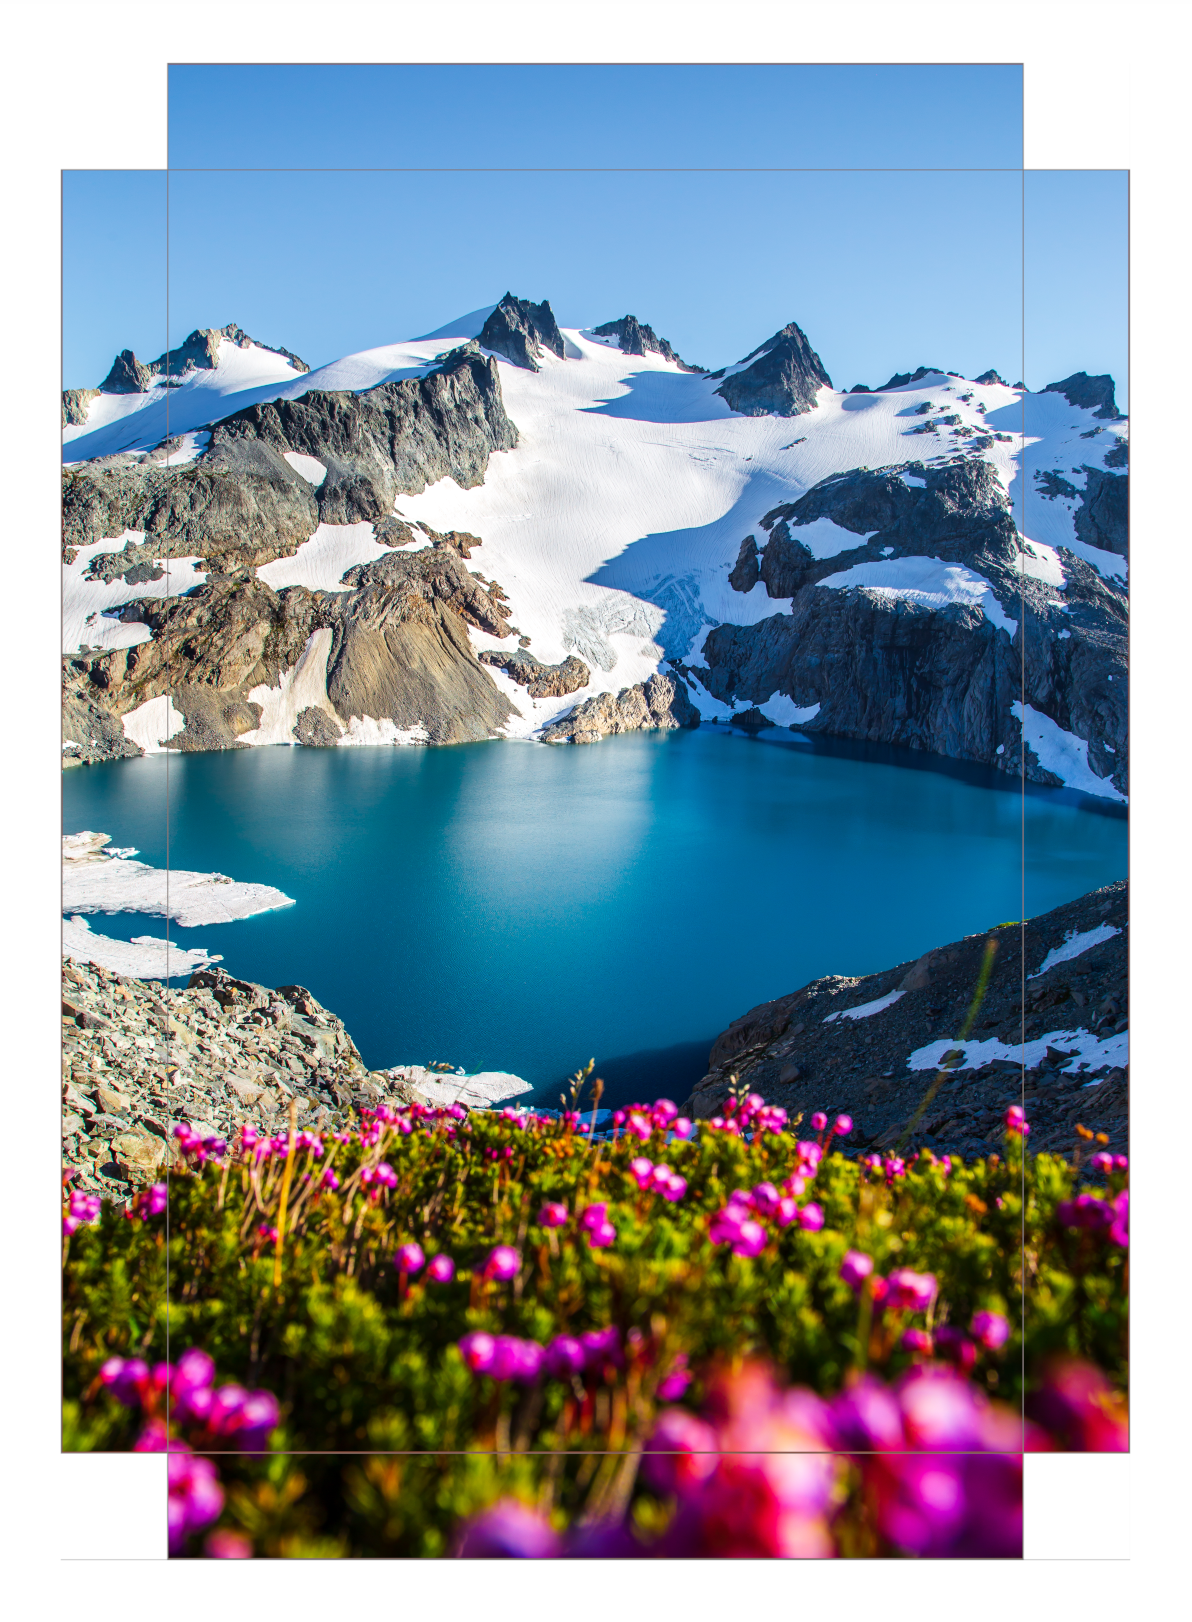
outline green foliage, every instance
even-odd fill
[[[1009,1344],[979,1360],[974,1377],[1002,1399],[1019,1403],[1051,1353],[1080,1352],[1124,1385],[1127,1329],[1126,1253],[1097,1234],[1064,1230],[1054,1212],[1079,1183],[1074,1168],[1054,1156],[1025,1157],[1012,1136],[1005,1154],[947,1170],[925,1153],[893,1177],[829,1149],[805,1195],[823,1207],[823,1229],[769,1225],[766,1249],[751,1259],[709,1242],[709,1224],[733,1191],[788,1179],[798,1159],[794,1133],[755,1132],[752,1141],[706,1126],[692,1142],[626,1139],[592,1146],[564,1119],[523,1126],[504,1114],[473,1114],[462,1124],[438,1113],[403,1136],[393,1122],[328,1146],[324,1158],[298,1148],[281,1250],[263,1231],[277,1226],[284,1155],[170,1177],[168,1219],[128,1220],[112,1209],[68,1240],[64,1285],[64,1447],[82,1450],[132,1446],[133,1418],[96,1388],[98,1369],[112,1355],[165,1359],[167,1323],[171,1358],[194,1345],[212,1354],[221,1377],[275,1392],[284,1416],[268,1461],[222,1459],[230,1517],[263,1553],[346,1553],[345,1516],[354,1553],[442,1554],[459,1520],[506,1492],[570,1517],[625,1498],[623,1474],[652,1425],[658,1381],[684,1354],[697,1381],[713,1369],[760,1355],[789,1380],[830,1396],[862,1365],[892,1377],[912,1359],[898,1344],[904,1327],[968,1326],[976,1310],[1001,1312],[1012,1325]],[[644,1338],[640,1373],[594,1395],[555,1378],[528,1389],[475,1376],[457,1346],[471,1329],[547,1341],[612,1324]],[[900,1267],[936,1275],[939,1291],[928,1318],[891,1313],[869,1325],[839,1270],[848,1250],[867,1252],[881,1275]],[[407,1241],[455,1258],[457,1277],[447,1285],[400,1277],[391,1258]],[[678,1203],[639,1188],[628,1163],[641,1154],[660,1157],[689,1184]],[[594,1202],[607,1202],[616,1242],[594,1250],[575,1219]],[[523,1263],[515,1280],[486,1283],[480,1270],[496,1244],[516,1246]],[[564,1202],[571,1218],[561,1230],[538,1224],[544,1203]],[[392,1169],[392,1188],[366,1179],[379,1165]],[[342,1185],[331,1193],[320,1182],[330,1163]]]

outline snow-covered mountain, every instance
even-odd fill
[[[1077,375],[1040,393],[920,367],[875,390],[836,391],[805,335],[792,323],[735,366],[712,375],[684,365],[667,342],[630,315],[586,329],[558,329],[551,309],[510,295],[422,339],[384,345],[313,370],[231,328],[200,334],[148,369],[126,354],[116,380],[143,388],[64,401],[65,739],[68,758],[271,743],[447,742],[495,735],[585,741],[614,729],[725,720],[893,742],[999,766],[1034,778],[1121,800],[1126,789],[1126,442],[1110,379]]]

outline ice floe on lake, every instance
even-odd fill
[[[472,1074],[443,1072],[416,1065],[391,1067],[386,1073],[393,1079],[407,1082],[427,1101],[439,1107],[447,1107],[456,1103],[471,1108],[483,1108],[532,1091],[531,1085],[513,1073],[488,1071]]]
[[[294,904],[293,899],[271,886],[236,881],[217,873],[199,873],[178,869],[162,870],[128,858],[105,859],[108,836],[89,832],[63,839],[62,910],[66,914],[139,912],[173,919],[181,928],[229,922]]]
[[[62,956],[82,962],[90,962],[110,972],[145,979],[160,979],[188,976],[197,970],[222,961],[221,954],[210,954],[203,948],[183,948],[165,938],[138,936],[127,942],[92,931],[86,919],[77,914],[62,921]]]

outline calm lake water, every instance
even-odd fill
[[[902,752],[750,739],[708,726],[696,732],[622,735],[582,749],[501,742],[436,749],[268,749],[152,757],[73,770],[64,777],[64,831],[101,830],[161,866],[170,864],[279,886],[297,906],[235,923],[174,932],[180,944],[222,953],[229,972],[271,986],[300,982],[343,1019],[370,1067],[435,1061],[519,1073],[553,1103],[561,1078],[594,1055],[612,1101],[665,1094],[681,1100],[702,1073],[709,1043],[736,1015],[822,975],[871,973],[961,936],[1022,915],[1034,915],[1127,874],[1127,822],[1067,793],[1019,793],[997,776]],[[94,929],[122,937],[162,933],[162,921],[122,915],[91,920]]]

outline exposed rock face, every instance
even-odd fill
[[[358,394],[312,391],[298,399],[253,406],[219,423],[204,461],[227,459],[236,467],[253,466],[253,458],[270,451],[282,460],[287,451],[316,457],[328,471],[317,491],[319,521],[337,524],[382,520],[391,514],[397,494],[419,494],[427,485],[449,475],[464,489],[481,484],[492,452],[514,448],[518,436],[505,411],[496,362],[481,355],[474,340],[451,352],[427,375],[384,384]]]
[[[573,655],[569,655],[562,663],[553,666],[544,664],[523,649],[510,653],[488,649],[479,655],[480,663],[502,669],[514,680],[526,687],[531,698],[549,698],[565,696],[588,685],[591,675],[589,667]]]
[[[586,700],[566,716],[544,729],[541,740],[548,743],[592,743],[609,734],[640,730],[668,730],[699,725],[699,713],[691,702],[682,683],[655,673],[644,683],[620,690],[620,694],[602,693]]]
[[[684,371],[697,372],[703,369],[686,365],[667,340],[659,338],[648,324],[639,323],[632,314],[591,329],[595,335],[601,337],[616,337],[622,352],[634,355],[656,353],[675,363]]]
[[[63,487],[63,543],[74,549],[129,530],[145,531],[159,557],[168,546],[174,555],[202,556],[214,565],[256,567],[295,552],[321,522],[341,524],[369,520],[393,527],[392,507],[397,494],[419,494],[429,483],[449,475],[466,489],[482,483],[492,451],[513,448],[518,432],[505,413],[496,366],[473,343],[455,351],[426,376],[383,385],[360,394],[314,391],[297,401],[280,401],[239,412],[215,426],[210,445],[195,462],[174,468],[113,458],[65,471]],[[317,491],[284,460],[287,451],[316,456],[329,470]]]
[[[85,660],[64,661],[62,717],[63,765],[86,764],[107,760],[138,757],[141,749],[126,737],[120,719],[94,698],[89,698],[78,677],[88,669]]]
[[[1123,437],[1119,437],[1114,447],[1103,456],[1103,464],[1105,468],[1125,468],[1128,464],[1128,441]]]
[[[544,300],[539,304],[516,298],[508,291],[487,319],[478,339],[481,347],[500,354],[514,364],[533,371],[539,370],[537,362],[544,346],[562,359],[565,355],[565,344],[548,300]]]
[[[1125,556],[1129,556],[1128,533],[1128,475],[1108,473],[1086,466],[1086,482],[1081,504],[1074,515],[1074,524],[1078,538],[1086,544]]]
[[[1096,417],[1111,420],[1121,419],[1122,413],[1116,408],[1114,382],[1110,374],[1091,376],[1083,372],[1078,372],[1061,381],[1048,384],[1042,392],[1058,392],[1076,408],[1093,410]]]
[[[1128,1030],[1127,885],[1118,882],[1027,922],[1025,929],[1005,924],[925,954],[918,961],[859,978],[831,975],[746,1013],[718,1037],[709,1055],[709,1070],[682,1109],[691,1116],[707,1119],[726,1102],[731,1076],[790,1111],[848,1112],[856,1124],[844,1147],[895,1147],[943,1066],[945,1078],[906,1140],[906,1150],[921,1146],[970,1157],[986,1153],[999,1142],[1005,1105],[1023,1100],[1032,1126],[1031,1149],[1071,1150],[1076,1120],[1109,1133],[1112,1150],[1126,1150],[1128,1100],[1123,1037]],[[968,1039],[960,1038],[989,940],[997,946],[988,987]],[[1087,949],[1038,973],[1048,955],[1075,934],[1093,937]],[[1080,1043],[1091,1048],[1094,1040],[1111,1044],[1109,1056],[1091,1061],[1072,1056]],[[927,1069],[909,1070],[908,1057],[934,1043],[940,1052]],[[978,1045],[993,1038],[1010,1056],[990,1058]],[[887,1004],[857,1019],[847,1014],[885,1000]],[[1026,1043],[1025,1074],[1019,1054]]]
[[[166,692],[187,725],[169,744],[184,751],[237,747],[239,736],[258,727],[263,707],[248,696],[257,687],[276,688],[282,673],[295,668],[315,631],[331,630],[326,670],[327,695],[345,729],[352,716],[392,721],[400,731],[422,726],[433,743],[473,741],[494,735],[515,712],[474,657],[466,631],[469,624],[501,637],[511,634],[500,586],[485,587],[467,570],[455,546],[439,543],[414,553],[394,553],[346,572],[344,592],[312,592],[300,586],[276,592],[253,573],[218,574],[190,595],[131,603],[122,617],[150,625],[153,639],[134,646],[67,662],[68,699],[115,718]],[[308,719],[305,731],[318,744],[335,741],[329,716],[326,725]]]
[[[72,425],[80,425],[86,422],[89,407],[91,402],[98,397],[100,391],[95,389],[72,389],[62,391],[62,428]]]
[[[989,385],[997,384],[1003,386],[1009,386],[1001,376],[994,369],[990,369],[973,380],[978,384]]]
[[[337,747],[344,730],[322,710],[312,707],[308,707],[299,712],[293,731],[298,742],[308,747]]]
[[[909,384],[921,381],[925,377],[935,374],[948,375],[943,369],[935,366],[920,366],[913,373],[895,374],[885,383],[873,392],[882,392],[902,387]],[[987,373],[984,381],[990,381]]]
[[[699,679],[716,699],[760,705],[781,692],[800,707],[821,706],[802,729],[907,746],[1018,771],[1022,768],[1021,725],[1011,709],[1026,687],[1026,703],[1088,742],[1091,768],[1125,793],[1128,758],[1126,659],[1128,602],[1124,588],[1070,553],[1063,553],[1064,593],[1021,571],[1023,556],[1004,492],[991,466],[977,457],[942,465],[908,464],[903,470],[924,485],[908,488],[896,470],[854,471],[824,479],[797,502],[771,510],[760,523],[770,538],[761,552],[748,536],[730,580],[742,591],[763,580],[770,597],[790,600],[790,611],[748,626],[721,625],[707,633]],[[923,556],[964,566],[988,581],[1002,612],[1015,626],[1013,637],[978,607],[957,602],[939,608],[867,589],[824,589],[817,582],[861,563],[880,563],[887,557]],[[858,536],[858,547],[819,561],[799,539],[800,527],[822,516]],[[1028,749],[1025,774],[1034,782],[1058,784]]]
[[[343,1024],[306,990],[295,985],[272,991],[210,967],[195,974],[185,989],[171,989],[68,960],[63,965],[63,1163],[81,1174],[72,1186],[118,1197],[165,1174],[175,1157],[173,1126],[184,1120],[231,1140],[242,1123],[273,1134],[286,1128],[290,1099],[297,1099],[299,1125],[319,1132],[341,1129],[354,1109],[415,1097],[414,1090],[382,1072],[369,1072]]]
[[[745,369],[725,379],[716,392],[722,396],[731,409],[745,415],[774,415],[789,417],[815,409],[817,390],[823,386],[831,387],[831,381],[819,357],[800,328],[793,321],[745,359]]]
[[[264,344],[252,338],[235,323],[230,323],[221,329],[197,329],[176,349],[167,351],[150,364],[150,371],[159,377],[180,378],[197,369],[212,369],[217,365],[220,338],[228,338],[240,348],[256,347],[280,355],[288,361],[297,373],[309,372],[310,366],[284,347]]]
[[[152,383],[152,377],[148,368],[138,361],[134,353],[126,348],[117,356],[107,376],[100,386],[100,392],[122,394],[147,392]]]

